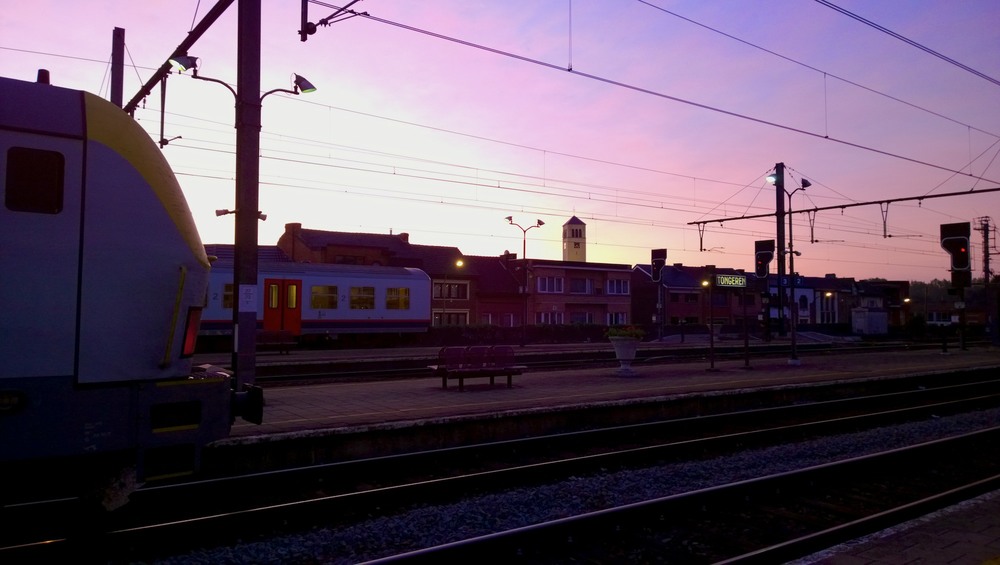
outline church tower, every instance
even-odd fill
[[[586,262],[586,224],[573,215],[563,226],[562,238],[563,246],[563,261],[569,261]]]

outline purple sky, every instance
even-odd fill
[[[668,248],[668,263],[751,268],[754,240],[775,238],[774,218],[708,225],[700,253],[698,229],[688,222],[774,212],[775,194],[763,178],[778,160],[789,166],[788,189],[806,177],[813,185],[792,199],[796,209],[1000,187],[1000,86],[813,1],[443,0],[364,0],[353,7],[372,16],[528,58],[530,62],[461,45],[363,17],[334,24],[300,43],[298,0],[263,0],[262,89],[289,88],[291,72],[307,76],[320,90],[298,97],[276,94],[264,99],[260,201],[268,220],[260,224],[260,243],[273,244],[289,221],[315,229],[384,233],[409,232],[411,243],[459,246],[466,254],[491,255],[521,251],[522,232],[503,221],[509,215],[526,227],[541,218],[547,225],[527,232],[528,256],[561,259],[561,225],[574,214],[588,225],[588,261],[648,263],[651,248]],[[33,81],[37,68],[51,69],[53,83],[107,95],[112,28],[125,27],[128,52],[124,98],[130,98],[214,2],[192,0],[0,1],[0,75]],[[889,205],[885,239],[880,206],[865,206],[795,218],[796,268],[802,274],[921,280],[947,278],[948,258],[938,244],[938,225],[989,217],[993,226],[1000,220],[1000,192]],[[168,82],[166,137],[182,136],[163,149],[184,187],[205,243],[233,242],[232,216],[216,218],[214,209],[234,207],[233,96],[221,86],[173,74]],[[995,0],[835,0],[835,4],[995,79],[1000,79],[1000,6]],[[200,74],[236,84],[236,5],[190,51],[201,59]],[[161,103],[158,88],[135,117],[158,139]],[[973,231],[973,269],[982,277],[982,233]],[[310,4],[311,21],[329,16],[332,8]]]

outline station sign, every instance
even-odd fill
[[[747,278],[745,275],[730,275],[716,274],[716,287],[746,288]]]

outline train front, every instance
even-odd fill
[[[192,361],[200,316],[205,300],[210,265],[186,201],[170,167],[146,132],[119,108],[91,94],[52,86],[0,78],[0,149],[6,205],[0,213],[0,236],[5,284],[0,286],[0,337],[0,462],[37,462],[59,457],[101,462],[111,468],[135,469],[137,481],[189,474],[197,468],[203,445],[228,435],[236,412],[231,377],[220,371],[193,371]]]

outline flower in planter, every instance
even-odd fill
[[[630,325],[628,326],[615,326],[609,327],[604,336],[609,338],[613,337],[626,337],[638,339],[642,339],[645,335],[645,331],[635,326]]]

